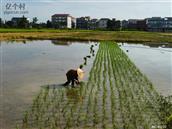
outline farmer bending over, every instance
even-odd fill
[[[79,84],[79,79],[83,79],[84,75],[84,71],[82,69],[83,66],[82,65],[76,70],[72,69],[70,70],[66,73],[67,81],[64,85],[65,86],[69,85],[72,81],[72,86],[74,86],[74,83]]]

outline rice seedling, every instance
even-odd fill
[[[167,119],[172,113],[172,104],[171,99],[165,98],[158,94],[154,88],[153,85],[145,75],[140,72],[140,71],[127,56],[118,46],[116,43],[110,42],[101,42],[94,61],[89,76],[87,83],[81,83],[80,86],[74,89],[68,88],[54,89],[56,88],[43,88],[38,96],[33,100],[33,104],[30,111],[29,109],[23,118],[23,127],[32,128],[39,128],[62,129],[66,128],[68,129],[72,128],[79,129],[81,128],[86,129],[92,128],[105,129],[117,129],[121,128],[126,129],[149,129],[153,126],[157,124],[164,125],[167,123]],[[94,45],[90,45],[91,52],[93,52]],[[84,57],[85,61],[89,57]]]
[[[92,57],[89,55],[85,57],[90,58]]]

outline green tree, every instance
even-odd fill
[[[32,27],[36,28],[40,26],[37,24],[38,20],[37,16],[36,18],[35,16],[32,20]]]
[[[28,28],[29,26],[29,22],[26,17],[23,16],[19,22],[18,25],[19,28]]]
[[[107,25],[107,29],[109,30],[113,30],[113,21],[112,20],[108,20]]]
[[[4,28],[12,28],[13,26],[13,22],[11,21],[6,21],[4,26],[6,27]]]
[[[121,26],[121,22],[118,20],[116,20],[112,19],[114,20],[109,20],[107,24],[107,29],[110,30],[120,30]]]
[[[32,21],[33,24],[36,24],[38,22],[38,18],[36,17],[34,17]]]
[[[0,19],[0,27],[3,27],[3,22],[1,18]]]
[[[52,28],[52,24],[51,21],[47,20],[46,27],[48,28]]]

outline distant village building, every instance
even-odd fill
[[[137,30],[139,30],[146,31],[147,29],[146,20],[144,19],[139,19],[137,22]]]
[[[72,21],[74,18],[69,14],[55,14],[53,15],[52,16],[52,23],[53,27],[58,28],[72,28]]]
[[[98,28],[98,19],[91,19],[89,22],[89,28],[90,30],[94,30]]]
[[[76,28],[81,29],[89,29],[89,25],[90,17],[88,16],[84,17],[81,17],[76,19]]]
[[[165,17],[164,20],[164,31],[167,32],[172,32],[172,17]]]
[[[121,24],[122,29],[127,29],[128,27],[128,21],[127,20],[123,20],[122,19]]]
[[[127,27],[128,29],[132,29],[136,30],[137,29],[137,25],[138,19],[130,19],[129,18]]]
[[[148,31],[157,31],[161,32],[164,31],[164,18],[158,17],[153,17],[151,18],[147,18],[146,21]]]
[[[72,17],[71,16],[72,20],[72,28],[76,28],[76,18]]]
[[[13,17],[11,20],[13,24],[14,27],[17,27],[20,23],[22,20],[28,21],[27,22],[28,25],[29,23],[29,18],[23,17]]]
[[[107,29],[108,25],[108,21],[111,19],[108,18],[101,18],[98,23],[98,28],[103,29]]]

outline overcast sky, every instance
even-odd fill
[[[51,15],[58,13],[68,13],[75,17],[86,16],[91,16],[91,18],[100,18],[102,17],[115,18],[120,20],[127,19],[143,18],[155,16],[167,17],[172,16],[172,0],[1,0],[1,17],[4,19],[8,20],[12,18],[13,17],[22,16],[22,14],[20,15],[14,14],[10,14],[8,15],[3,12],[7,10],[6,7],[5,7],[7,3],[25,3],[26,7],[27,12],[29,13],[24,16],[31,18],[36,17],[39,19],[39,22],[44,22],[51,19]]]

